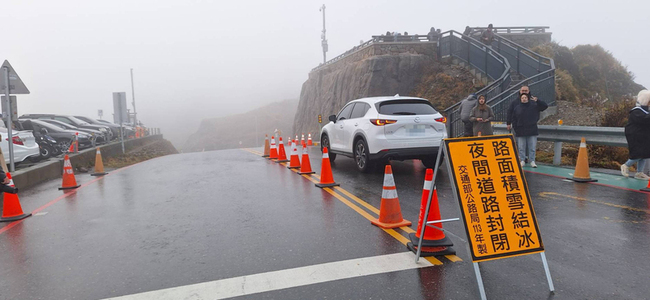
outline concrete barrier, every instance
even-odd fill
[[[15,186],[20,189],[26,189],[42,182],[58,178],[61,178],[63,170],[63,158],[57,158],[48,160],[27,168],[16,171],[12,175]],[[73,168],[80,166],[94,166],[96,152],[96,148],[89,148],[74,154],[69,155]],[[125,140],[125,151],[127,152],[132,149],[164,139],[162,135],[153,135],[141,138]],[[117,156],[122,154],[122,147],[120,142],[115,142],[100,146],[102,157],[105,162],[107,158]]]

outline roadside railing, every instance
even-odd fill
[[[443,33],[439,40],[438,51],[439,59],[450,56],[464,62],[472,67],[477,69],[488,76],[493,82],[475,93],[486,95],[486,99],[491,99],[502,93],[509,87],[511,81],[510,72],[511,67],[509,62],[506,58],[477,40],[452,30]],[[459,102],[444,110],[447,118],[447,122],[448,136],[455,137],[462,135],[463,129],[460,118]]]
[[[493,31],[496,33],[546,33],[546,30],[550,28],[549,26],[517,26],[513,27],[493,27]],[[487,29],[487,27],[473,27],[471,32],[481,32]]]
[[[535,96],[543,100],[550,106],[555,105],[555,67],[553,59],[548,58],[535,53],[516,43],[495,34],[494,41],[490,46],[493,50],[508,61],[511,68],[520,76],[524,78],[516,84],[503,89],[497,94],[486,94],[487,102],[492,108],[495,114],[495,121],[506,121],[507,117],[507,109],[512,101],[518,100],[518,92],[522,85],[528,85],[530,89],[531,95]],[[463,135],[460,117],[459,102],[445,110],[447,117],[448,136],[452,137],[457,137]],[[479,90],[476,94],[484,94],[483,90]],[[466,40],[472,37],[463,36]],[[438,50],[441,51],[443,47],[441,45]],[[507,82],[510,84],[511,80]]]
[[[583,136],[588,144],[624,147],[628,146],[623,127],[602,127],[580,126],[538,125],[538,140],[555,142],[554,149],[554,158],[553,163],[558,166],[561,161],[561,151],[563,142],[572,143],[580,143]],[[494,134],[506,134],[510,133],[507,129],[507,124],[494,124],[493,127]]]

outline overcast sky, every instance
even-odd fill
[[[650,86],[650,59],[647,55],[650,44],[647,34],[648,23],[646,15],[650,8],[649,1],[617,1],[608,6],[591,1],[552,0],[531,5],[516,1],[311,1],[299,0],[287,1],[129,0],[84,1],[60,0],[56,1],[0,0],[1,20],[0,60],[8,59],[32,94],[18,96],[18,115],[29,113],[51,113],[83,115],[97,118],[97,109],[104,109],[104,119],[112,120],[112,92],[126,91],[131,103],[130,67],[134,69],[136,107],[139,117],[148,127],[161,127],[163,133],[177,143],[196,130],[201,119],[244,112],[271,102],[297,98],[310,69],[322,61],[320,38],[322,23],[321,5],[326,4],[328,58],[334,57],[373,35],[394,31],[425,34],[430,27],[461,31],[467,26],[485,26],[489,23],[499,26],[549,26],[554,40],[569,47],[581,44],[600,44],[631,70],[641,85]]]

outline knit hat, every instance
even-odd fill
[[[637,103],[641,106],[648,106],[650,102],[650,91],[648,90],[642,90],[638,93],[637,98]]]

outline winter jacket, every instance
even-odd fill
[[[650,115],[648,106],[642,106],[638,107],[635,107],[629,112],[628,123],[625,127],[625,133],[628,145],[630,159],[650,158]]]
[[[470,121],[469,117],[473,108],[477,105],[477,100],[476,96],[473,94],[461,102],[460,107],[460,114],[461,120],[465,122],[469,122]]]
[[[538,135],[538,130],[537,123],[539,120],[540,112],[546,110],[548,106],[544,101],[540,100],[534,101],[531,100],[526,103],[519,102],[513,107],[512,118],[512,125],[515,131],[515,136],[534,136]]]
[[[470,119],[473,123],[473,132],[474,136],[478,136],[479,131],[482,136],[488,135],[492,135],[493,133],[491,122],[495,117],[492,109],[488,106],[486,106],[487,110],[481,111],[478,105],[472,109],[472,111],[470,115]],[[477,118],[481,118],[484,120],[488,120],[488,122],[482,122],[476,121]]]

